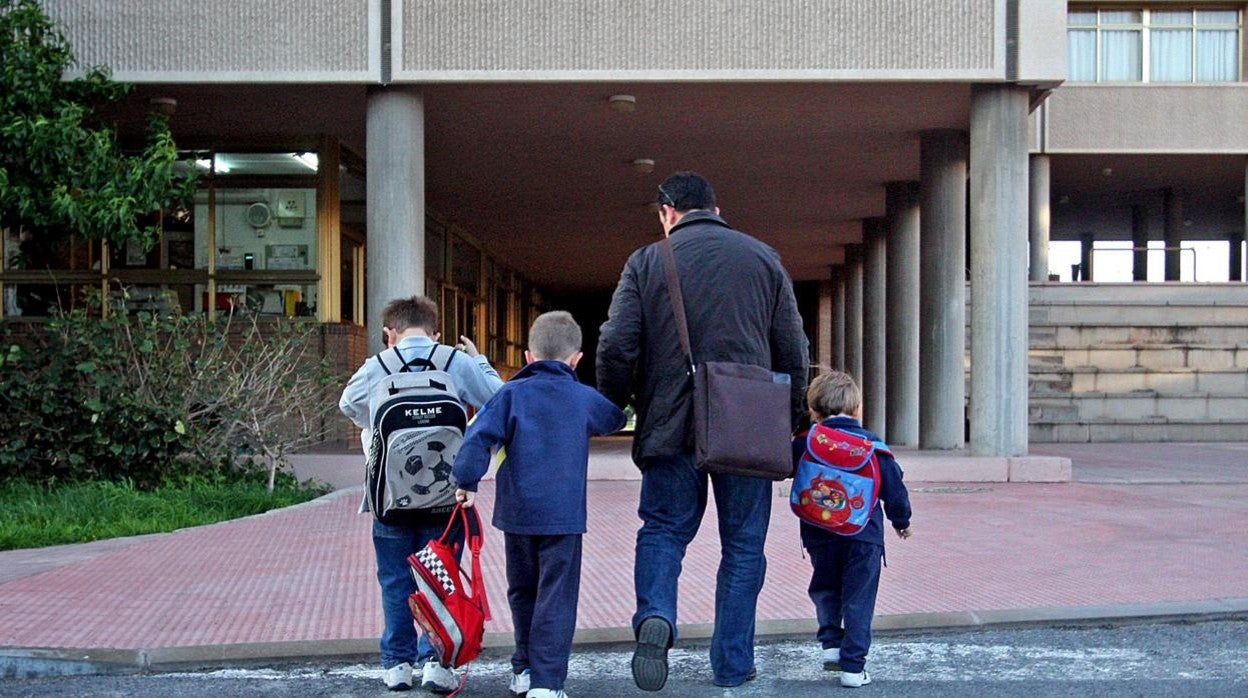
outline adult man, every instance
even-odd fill
[[[598,388],[620,406],[635,398],[638,425],[632,454],[643,475],[639,511],[643,524],[637,536],[635,575],[637,610],[632,622],[639,641],[631,664],[637,687],[657,692],[667,678],[667,651],[675,638],[678,579],[686,547],[696,533],[706,506],[708,478],[715,495],[722,551],[716,589],[715,627],[710,653],[715,684],[734,687],[754,677],[753,648],[756,603],[767,565],[763,553],[771,505],[771,482],[761,479],[704,473],[694,469],[691,426],[691,378],[681,350],[658,242],[636,251],[626,263],[601,334],[597,354]],[[677,172],[659,186],[659,219],[673,246],[686,312],[692,351],[696,362],[726,361],[764,366],[790,375],[794,426],[801,422],[808,367],[807,344],[790,281],[775,251],[748,235],[734,230],[720,217],[711,184],[694,172]]]

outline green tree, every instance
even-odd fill
[[[116,126],[99,119],[96,109],[123,98],[133,86],[112,81],[106,67],[87,67],[79,78],[65,80],[67,72],[78,67],[68,41],[35,0],[0,0],[0,228],[23,227],[38,235],[54,237],[75,235],[90,239],[105,239],[117,244],[133,240],[150,249],[158,232],[149,214],[187,201],[194,190],[194,172],[177,170],[177,151],[165,117],[152,115],[143,152],[124,154],[119,144]]]

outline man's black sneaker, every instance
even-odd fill
[[[645,691],[659,691],[665,685],[668,674],[667,652],[671,644],[672,630],[667,621],[660,617],[655,616],[644,619],[639,628],[637,643],[631,666],[634,680],[637,687]]]

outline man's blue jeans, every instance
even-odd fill
[[[772,483],[762,479],[703,473],[694,469],[692,453],[647,459],[643,468],[639,515],[644,523],[637,536],[635,567],[636,614],[633,619],[634,632],[647,617],[663,617],[676,632],[678,581],[686,548],[696,534],[706,508],[708,478],[714,491],[721,545],[721,559],[716,583],[715,626],[709,651],[715,683],[729,687],[744,682],[754,665],[754,640],[757,597],[761,589],[766,571],[764,547],[770,516]]]
[[[380,641],[381,662],[384,669],[406,662],[418,668],[435,657],[434,649],[425,636],[418,635],[407,599],[416,589],[406,558],[443,533],[442,526],[424,527],[392,526],[373,520],[373,540],[377,562],[377,576],[381,589],[385,626]]]

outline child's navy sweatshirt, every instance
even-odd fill
[[[476,491],[479,480],[487,473],[493,448],[505,447],[505,457],[497,473],[493,525],[506,533],[533,535],[583,534],[586,530],[587,468],[590,436],[614,433],[624,426],[626,419],[622,411],[592,388],[579,382],[573,369],[563,362],[549,360],[532,362],[507,382],[486,404],[471,423],[453,466],[453,478],[461,489]]]
[[[830,542],[851,540],[884,545],[882,504],[893,527],[899,530],[909,527],[912,513],[907,490],[903,482],[903,471],[892,457],[881,453],[879,458],[881,479],[879,499],[868,523],[859,533],[853,536],[843,536],[801,521],[800,529],[803,546],[808,548]],[[822,425],[841,430],[878,442],[879,437],[862,427],[858,420],[845,416],[837,416],[823,420]],[[794,463],[805,450],[805,438],[796,438],[794,442]]]

